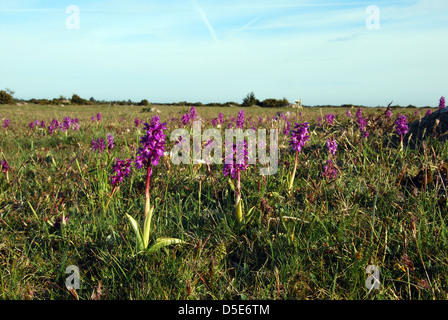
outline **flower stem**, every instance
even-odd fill
[[[152,169],[151,166],[148,166],[147,169],[146,183],[145,192],[145,204],[144,217],[146,218],[147,215],[150,209],[150,195],[149,191],[150,187],[150,177],[152,173]]]
[[[293,187],[294,180],[296,172],[298,159],[298,152],[296,149],[295,161],[292,175],[291,176],[289,187],[289,192],[291,192]]]

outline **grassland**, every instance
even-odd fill
[[[125,216],[126,212],[141,222],[144,205],[145,172],[135,169],[111,199],[111,168],[115,158],[133,157],[136,153],[143,130],[134,126],[135,117],[148,122],[154,114],[133,106],[0,106],[0,118],[10,118],[10,128],[0,127],[0,160],[7,160],[10,167],[8,175],[0,172],[0,299],[174,299],[448,299],[447,174],[448,144],[428,139],[424,148],[412,149],[393,145],[389,139],[395,135],[393,123],[398,113],[405,113],[410,121],[418,118],[413,109],[395,109],[391,120],[378,122],[384,111],[376,108],[362,110],[369,121],[369,139],[361,138],[355,119],[345,117],[346,109],[303,108],[301,119],[290,109],[245,108],[247,127],[252,120],[257,127],[282,129],[284,120],[272,121],[277,112],[293,112],[287,120],[311,123],[311,139],[300,155],[292,195],[288,191],[288,179],[295,156],[288,148],[288,137],[279,134],[280,149],[279,170],[274,176],[260,176],[256,165],[243,172],[241,179],[244,210],[254,207],[254,219],[242,228],[234,217],[234,190],[228,177],[223,177],[221,165],[174,165],[165,157],[154,170],[151,187],[151,202],[155,205],[153,238],[167,236],[181,238],[186,243],[168,247],[151,254],[137,251],[134,234]],[[54,117],[60,121],[66,116],[79,119],[80,131],[56,132],[51,135],[45,130],[29,129],[28,122],[43,119],[48,125]],[[328,155],[325,145],[328,138],[337,139],[338,149],[335,158],[338,171],[337,179],[325,179],[322,174]],[[189,111],[188,107],[157,106],[162,120],[167,122],[167,134],[179,125],[180,116]],[[204,120],[204,127],[211,127],[210,120],[222,112],[225,118],[236,117],[240,108],[197,107],[197,112]],[[114,134],[116,147],[110,152],[97,153],[91,150],[91,139],[106,138],[107,133]],[[68,265],[78,265],[81,275],[81,288],[73,292],[65,287]],[[376,265],[380,271],[380,290],[366,289],[367,265]],[[317,126],[317,118],[328,113],[337,114],[335,126]],[[69,217],[66,224],[54,226],[53,222],[62,216]],[[102,121],[90,121],[98,113],[102,113]],[[418,110],[422,117],[427,110]],[[167,151],[174,144],[169,141]]]

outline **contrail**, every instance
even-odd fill
[[[218,43],[219,41],[213,27],[210,23],[205,13],[200,7],[196,0],[193,0],[196,10],[200,13],[202,18],[210,33],[215,42]]]
[[[258,21],[263,15],[262,14],[260,15],[254,19],[245,24],[244,26],[238,29],[228,36],[227,39],[234,37],[237,34],[243,31],[253,24],[254,23]]]

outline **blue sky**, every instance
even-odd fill
[[[353,103],[370,106],[385,105],[392,101],[399,105],[436,106],[441,95],[448,95],[448,62],[446,58],[448,46],[448,0],[371,1],[233,0],[229,1],[183,0],[166,1],[120,0],[109,1],[87,0],[54,1],[22,0],[0,0],[0,89],[9,88],[15,91],[17,98],[52,98],[62,96],[70,97],[74,92],[85,98],[93,97],[99,100],[134,100],[147,99],[151,102],[199,101],[204,103],[233,101],[240,102],[252,90],[258,99],[286,97],[290,101],[301,98],[304,105]],[[368,29],[365,22],[371,14],[365,10],[371,4],[379,9],[379,29]],[[67,19],[73,24],[72,14],[65,11],[71,4],[79,8],[79,29],[67,29]]]

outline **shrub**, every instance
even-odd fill
[[[266,108],[280,108],[289,105],[288,99],[284,98],[281,100],[275,99],[269,98],[271,99],[266,99],[261,102],[260,105],[261,107]]]
[[[13,99],[12,95],[7,92],[3,90],[1,90],[0,93],[0,104],[12,104],[14,103],[14,99]]]

